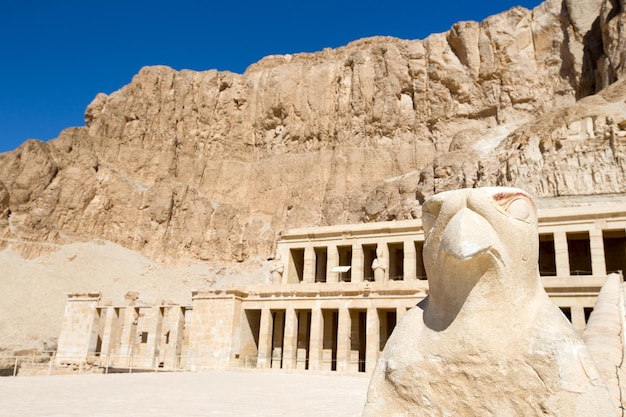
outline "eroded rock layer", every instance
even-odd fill
[[[446,32],[415,41],[381,37],[358,40],[344,47],[315,53],[268,57],[249,67],[245,73],[176,71],[166,67],[145,67],[128,85],[109,95],[99,94],[85,111],[86,126],[68,129],[50,143],[29,140],[16,150],[0,156],[0,246],[13,248],[28,256],[37,256],[45,247],[27,242],[66,243],[106,238],[158,261],[176,263],[183,259],[224,262],[271,257],[277,232],[292,227],[410,218],[417,215],[421,199],[435,192],[461,186],[497,184],[520,186],[539,196],[624,192],[624,158],[621,150],[626,131],[625,90],[619,81],[624,75],[623,1],[609,0],[548,0],[532,11],[517,7],[480,22],[460,22]]]

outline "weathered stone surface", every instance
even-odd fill
[[[430,166],[422,170],[416,194],[423,197],[439,192],[458,188],[490,185],[523,187],[536,196],[599,195],[625,192],[626,151],[626,83],[620,80],[598,94],[585,98],[570,106],[552,111],[516,129],[511,133],[498,139],[498,144],[491,153],[481,152],[480,142],[469,145],[455,145],[462,148],[436,158]],[[489,143],[488,136],[482,138],[482,143]]]
[[[40,256],[60,244],[104,239],[141,253],[154,261],[176,265],[190,260],[216,263],[231,268],[236,263],[266,260],[274,254],[276,234],[287,228],[419,217],[420,202],[433,193],[465,186],[520,185],[539,197],[624,192],[623,111],[624,34],[619,30],[625,15],[623,5],[611,0],[547,0],[532,11],[517,7],[479,22],[460,22],[446,32],[415,41],[381,37],[358,40],[344,47],[313,53],[266,57],[240,75],[228,72],[175,70],[163,66],[143,68],[128,85],[109,95],[99,94],[85,111],[86,127],[70,128],[48,143],[29,140],[16,150],[0,155],[0,249],[11,248],[26,257]],[[600,95],[588,96],[608,86]]]
[[[448,415],[471,416],[615,416],[607,389],[586,347],[558,308],[550,301],[539,281],[537,219],[533,202],[527,194],[519,189],[494,187],[451,191],[435,195],[425,202],[422,216],[425,231],[424,258],[430,289],[428,297],[404,315],[386,345],[371,380],[364,416],[439,416]]]
[[[9,199],[9,195],[8,191],[2,182],[0,182],[0,217],[4,217],[8,215]]]
[[[625,301],[624,292],[624,284],[622,274],[610,274],[603,286],[583,334],[583,339],[591,354],[608,389],[615,408],[620,416],[624,415],[626,387],[620,383],[626,376],[623,364],[624,345],[623,340],[625,327],[623,310]]]
[[[0,178],[10,195],[11,227],[1,231],[8,238],[60,241],[103,237],[164,262],[183,258],[233,260],[271,256],[274,234],[287,227],[415,217],[418,197],[461,186],[516,182],[482,174],[483,169],[494,169],[490,161],[477,165],[477,154],[497,155],[525,168],[522,152],[515,152],[516,127],[551,109],[575,103],[576,97],[595,92],[601,54],[608,60],[605,79],[615,80],[619,65],[615,54],[622,36],[611,29],[622,15],[599,0],[579,2],[549,0],[532,11],[518,7],[480,22],[460,22],[448,32],[410,41],[382,37],[359,40],[341,48],[316,53],[268,57],[251,66],[245,73],[176,71],[165,67],[144,67],[129,85],[110,95],[99,94],[85,111],[86,128],[69,129],[49,144],[30,141],[14,152],[2,155]],[[558,187],[542,184],[539,195],[589,193],[590,185],[560,181]],[[592,28],[601,14],[607,18],[602,33]],[[618,177],[601,191],[621,191]],[[419,186],[417,172],[433,161],[435,168],[428,168]],[[533,181],[553,181],[536,174]],[[588,164],[598,165],[594,154]],[[512,131],[513,135],[491,152]]]

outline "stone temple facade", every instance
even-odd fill
[[[236,367],[317,370],[344,372],[371,372],[390,334],[401,317],[428,294],[428,286],[422,261],[423,232],[420,219],[389,222],[294,229],[286,231],[279,237],[269,285],[192,291],[192,305],[142,305],[130,299],[119,305],[103,305],[99,293],[69,294],[56,359],[58,365],[81,363],[113,368],[124,368],[201,370]],[[542,282],[550,297],[569,319],[577,333],[583,331],[600,289],[609,273],[626,270],[626,197],[615,197],[608,200],[578,199],[574,202],[538,201],[540,251],[539,268]]]

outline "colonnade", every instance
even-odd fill
[[[419,222],[415,222],[414,227],[419,230],[410,236],[400,235],[396,237],[386,235],[345,238],[340,232],[334,239],[315,239],[303,240],[299,234],[295,234],[293,239],[286,233],[277,251],[287,262],[280,284],[301,283],[305,284],[312,283],[363,282],[374,281],[373,261],[377,258],[381,260],[385,270],[383,281],[397,280],[408,281],[427,279],[422,257],[423,236]],[[608,273],[626,270],[626,219],[615,219],[611,222],[590,219],[567,223],[547,221],[539,226],[540,252],[540,275],[566,277],[581,275],[604,276]]]
[[[304,247],[290,248],[285,249],[283,258],[289,260],[282,277],[281,284],[295,283],[299,282],[304,283],[327,282],[325,283],[374,281],[373,261],[378,258],[385,270],[383,281],[394,280],[412,281],[426,278],[421,253],[424,241],[411,239],[398,242],[382,242],[366,244],[356,241],[349,245],[328,244],[323,246],[308,245]],[[381,254],[381,258],[376,255],[377,249]],[[340,267],[349,267],[344,271]]]
[[[134,360],[134,366],[196,369],[226,368],[246,364],[260,368],[331,370],[342,372],[371,371],[393,327],[406,311],[426,296],[428,288],[421,255],[424,240],[420,221],[409,220],[371,224],[334,226],[286,231],[278,241],[276,263],[285,262],[273,271],[272,284],[221,290],[192,291],[192,306],[168,305],[146,306],[100,306],[100,293],[69,294],[58,345],[57,363],[71,363],[96,355],[112,357],[116,366],[127,366]],[[550,297],[570,319],[575,329],[581,333],[594,305],[597,294],[608,273],[626,270],[626,212],[623,205],[608,205],[544,210],[539,217],[539,268],[544,286]],[[373,261],[384,266],[384,274],[375,278]],[[181,355],[188,358],[180,363]]]
[[[100,293],[91,294],[71,294],[68,300],[63,328],[59,340],[56,360],[58,364],[95,361],[108,367],[129,367],[152,368],[156,366],[168,368],[181,367],[180,360],[185,332],[185,315],[191,308],[172,305],[138,306],[134,305],[122,306],[99,306]]]
[[[407,310],[407,306],[399,306],[394,309],[373,307],[363,308],[351,308],[344,306],[336,309],[327,308],[298,309],[291,307],[284,309],[265,308],[261,309],[258,343],[257,368],[301,369],[346,372],[371,372],[375,366],[380,352],[397,321]]]
[[[543,271],[544,275],[553,274],[557,276],[586,275],[603,276],[607,275],[607,265],[611,264],[610,256],[608,258],[605,248],[613,252],[615,249],[613,244],[608,244],[604,231],[600,229],[592,229],[583,231],[569,232],[562,230],[558,230],[551,233],[544,233],[539,236],[545,242],[552,240],[554,246],[553,253],[548,253],[551,251],[540,251],[540,257],[545,256],[553,256],[554,267],[554,271]],[[622,245],[626,238],[615,238],[617,245]],[[576,253],[572,246],[582,248],[582,253]],[[624,235],[624,231],[620,230],[621,234]],[[580,267],[581,264],[586,266]]]

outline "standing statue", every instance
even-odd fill
[[[371,267],[374,273],[374,282],[383,282],[385,277],[385,272],[387,268],[387,263],[384,257],[382,249],[379,245],[376,250],[376,257],[373,261]]]
[[[388,341],[372,376],[363,415],[367,417],[402,416],[480,416],[603,417],[616,415],[606,387],[586,347],[558,307],[551,302],[541,284],[538,271],[538,239],[536,210],[530,196],[522,190],[511,188],[482,188],[443,192],[427,199],[423,207],[422,221],[425,235],[423,256],[429,284],[429,296],[403,316]]]
[[[284,272],[284,265],[281,261],[280,254],[277,254],[274,258],[271,265],[270,270],[270,280],[272,284],[280,284],[282,281],[282,276]]]

